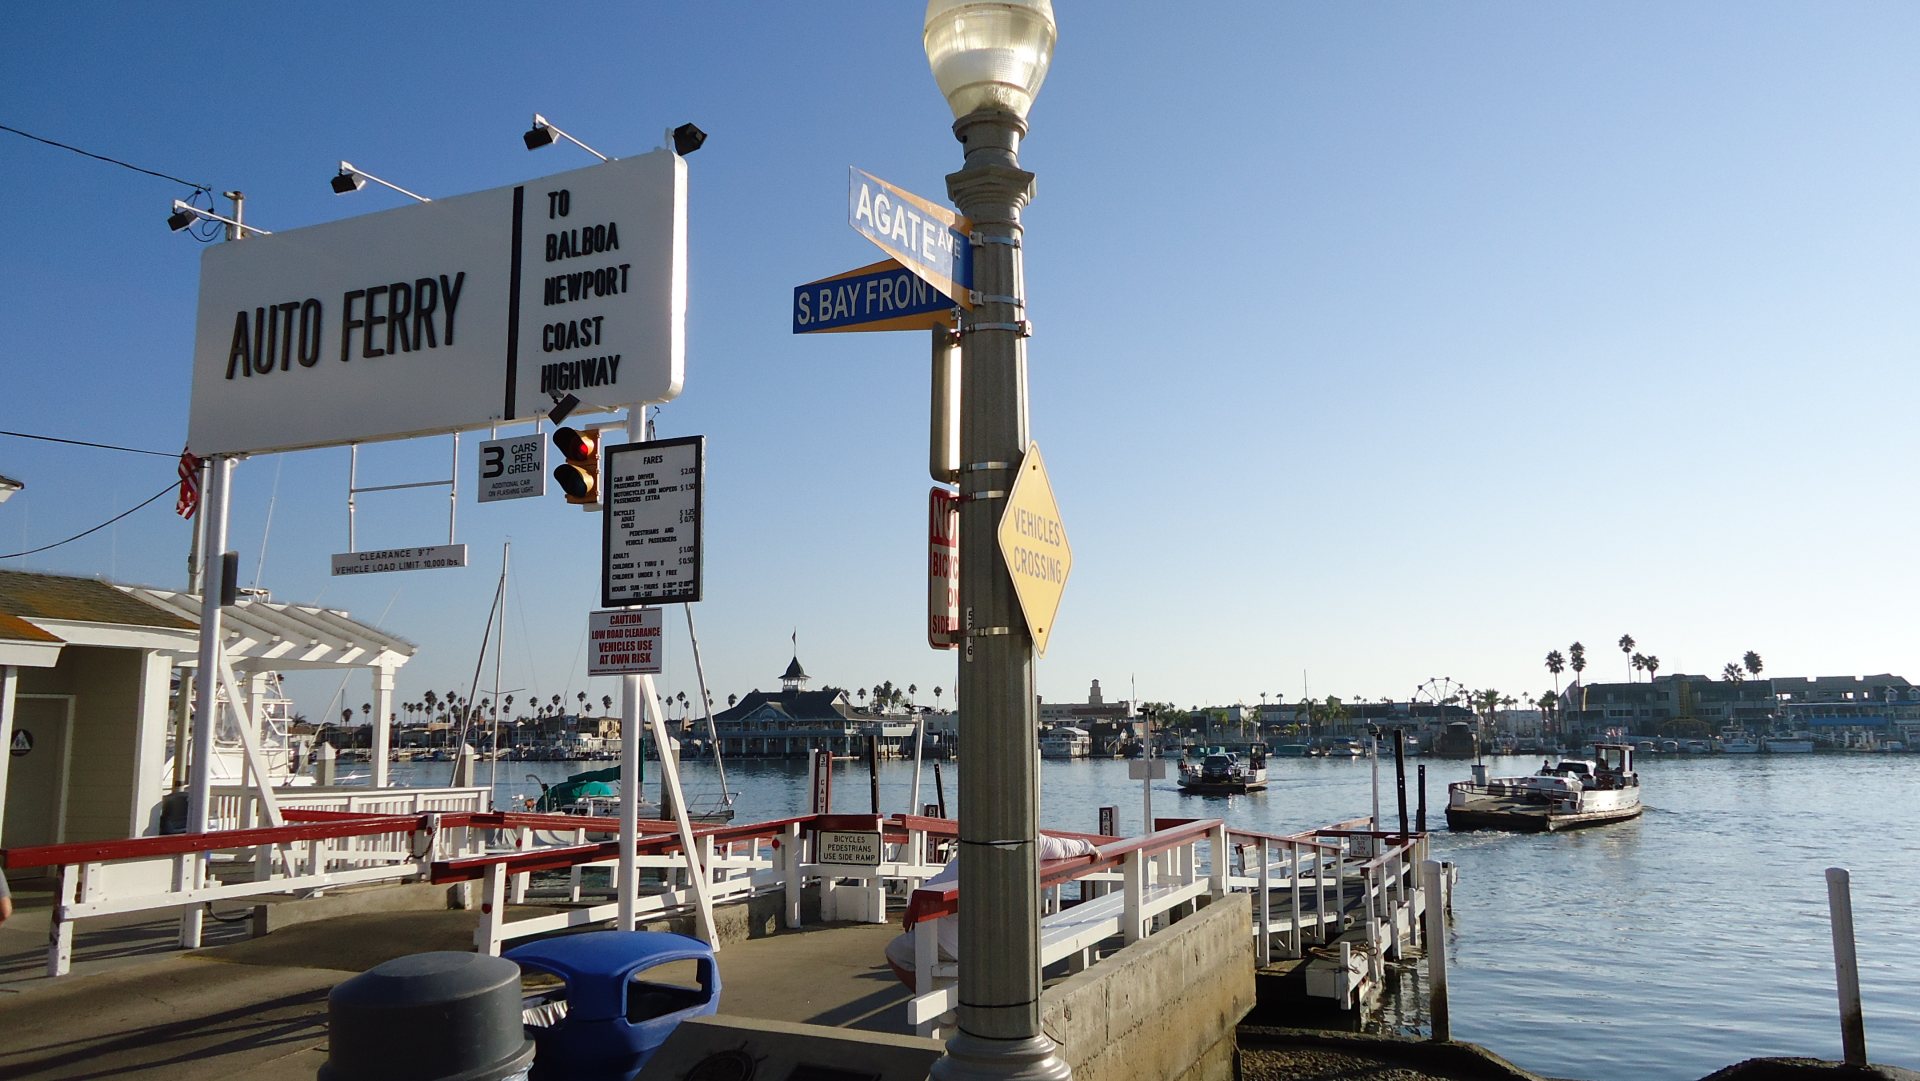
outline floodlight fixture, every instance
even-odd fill
[[[330,181],[332,189],[336,194],[345,194],[362,189],[366,181],[370,180],[378,184],[422,203],[431,202],[429,198],[410,191],[358,168],[343,159],[339,164],[339,171]]]
[[[589,146],[575,137],[554,126],[541,115],[536,113],[532,118],[532,127],[522,136],[528,150],[535,150],[553,143],[558,139],[564,139],[585,150],[604,162],[612,159]]]
[[[689,155],[701,148],[707,138],[707,134],[689,121],[671,130],[671,139],[675,152],[682,157]]]
[[[221,223],[244,233],[249,233],[265,236],[272,235],[270,231],[258,228],[176,199],[172,204],[173,213],[166,219],[171,230],[178,231],[184,229],[197,218]]]
[[[556,394],[552,395],[555,404],[548,414],[548,419],[556,424],[562,424],[570,414],[582,404],[579,398],[573,394],[569,393],[563,397]]]

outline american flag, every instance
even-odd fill
[[[196,514],[200,499],[200,489],[199,474],[202,460],[184,448],[178,466],[178,475],[180,479],[179,495],[176,503],[176,513],[183,518],[190,519]]]

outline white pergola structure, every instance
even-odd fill
[[[314,606],[244,600],[223,610],[222,629],[225,639],[222,652],[231,673],[215,675],[228,686],[228,700],[235,704],[236,719],[244,733],[258,733],[256,704],[265,693],[272,672],[363,667],[373,669],[375,691],[371,786],[378,788],[387,786],[395,671],[415,655],[415,645],[355,620],[343,612]],[[123,591],[198,625],[202,603],[200,595],[124,585]],[[182,656],[181,667],[198,668],[196,655]]]

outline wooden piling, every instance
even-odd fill
[[[1417,768],[1418,806],[1416,825],[1417,832],[1422,833],[1427,832],[1427,799],[1426,766],[1423,762]]]
[[[1394,756],[1400,836],[1406,837],[1409,831],[1408,799],[1405,763],[1405,730],[1397,727],[1393,730]]]
[[[1421,864],[1421,880],[1424,893],[1426,954],[1428,963],[1432,1028],[1432,1039],[1436,1041],[1450,1041],[1450,1025],[1447,996],[1444,919],[1444,888],[1442,863],[1428,859]]]
[[[1834,954],[1844,1059],[1846,1065],[1854,1067],[1868,1066],[1850,894],[1850,874],[1845,868],[1831,867],[1825,873],[1828,895],[1832,942]]]

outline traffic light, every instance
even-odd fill
[[[552,437],[555,446],[565,460],[553,470],[553,476],[563,491],[569,503],[584,506],[597,506],[600,501],[600,452],[602,444],[602,432],[591,429],[582,430],[571,427],[560,427],[555,430]]]

